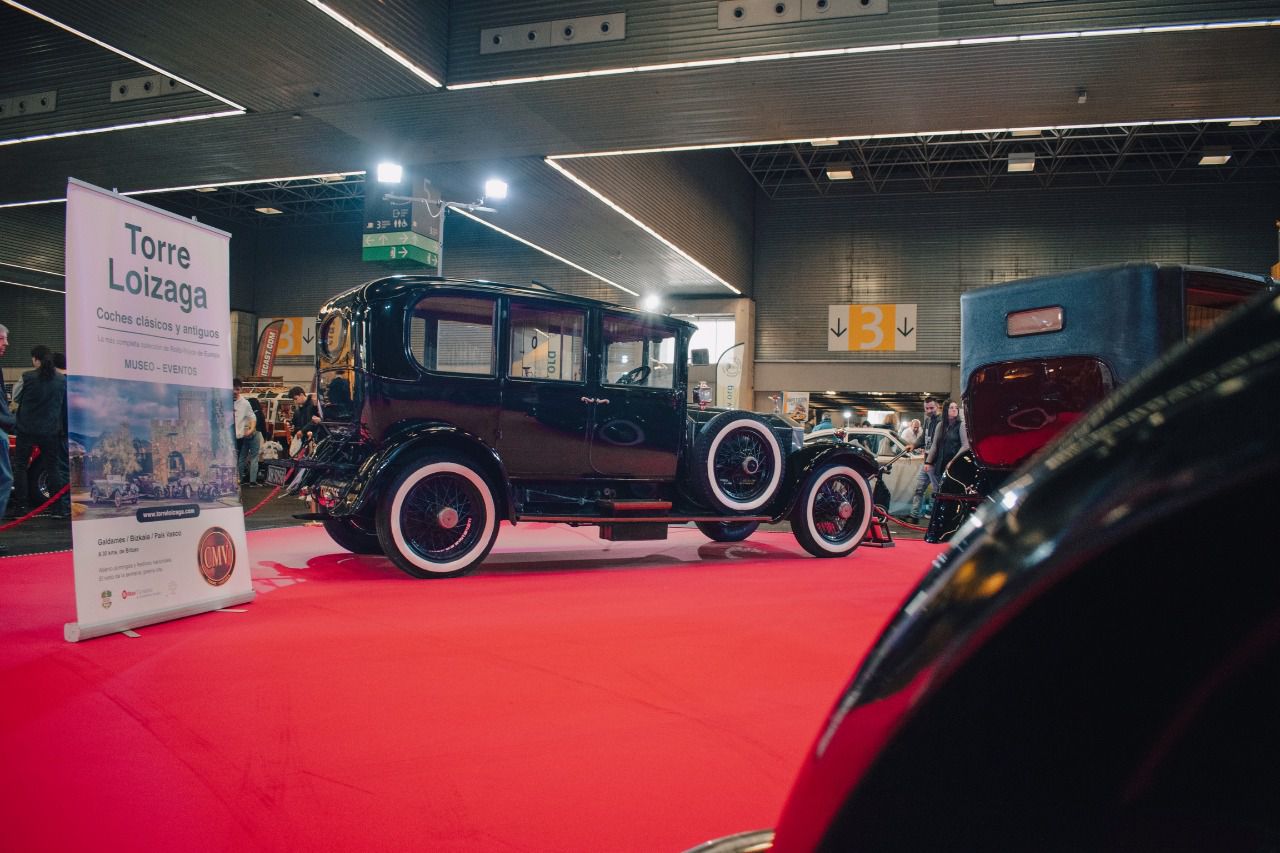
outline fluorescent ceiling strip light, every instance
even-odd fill
[[[546,82],[592,77],[699,68],[756,62],[815,58],[940,47],[969,46],[1013,42],[1030,42],[1116,35],[1138,35],[1218,29],[1253,28],[1280,26],[1280,19],[1258,19],[1226,22],[1142,26],[1134,27],[925,41],[788,52],[610,68],[450,84],[445,88],[456,90]],[[307,1],[319,6],[318,0]]]
[[[674,243],[661,235],[561,165],[549,157],[543,159],[546,163],[650,235],[679,254],[702,271],[737,295],[741,295],[741,291],[694,258]]]
[[[362,27],[333,8],[318,0],[306,0],[312,5],[373,46],[397,63],[432,86],[439,88],[444,84],[399,52]]]
[[[0,279],[0,285],[7,285],[33,289],[46,292],[55,293],[65,296],[65,291],[51,288],[40,287],[33,285],[16,282],[4,279]]]
[[[52,139],[64,138],[171,124],[242,115],[245,110],[227,110],[217,112],[121,124],[97,128],[41,134],[18,138],[0,140],[0,147]]]
[[[63,273],[20,265],[4,261],[0,261],[0,266],[48,275],[59,277],[66,277]]]
[[[119,194],[126,196],[133,196],[204,189],[277,183],[289,181],[319,179],[340,174],[345,177],[365,174],[364,170],[339,173],[329,173],[282,177],[253,179],[210,183],[202,183],[178,186],[126,191]],[[0,209],[48,204],[58,204],[65,203],[65,198],[20,202],[0,203]]]
[[[510,238],[530,247],[595,278],[632,296],[639,298],[639,294],[549,250],[539,245],[517,235],[463,209],[456,207],[450,207],[451,211],[465,216]]]
[[[912,139],[937,136],[1023,132],[1037,130],[1077,130],[1207,123],[1229,123],[1235,121],[1280,121],[1280,115],[1222,118],[1193,118],[1158,120],[1141,120],[1099,123],[1048,125],[1041,127],[994,128],[924,131],[909,133],[867,134],[823,137],[824,140],[842,141],[866,141],[890,139]],[[691,145],[554,154],[545,159],[555,161],[598,157],[681,152],[810,143],[815,137],[806,136],[788,139],[759,140]]]
[[[213,92],[189,80],[74,28],[66,24],[13,0],[0,0],[10,6],[33,16],[69,33],[86,40],[127,59],[180,82],[231,107],[240,113],[247,112],[245,107]]]

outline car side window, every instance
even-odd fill
[[[674,362],[675,358],[677,332],[654,318],[626,316],[605,313],[603,320],[603,341],[605,352],[601,381],[606,384],[631,385],[654,388],[672,389],[675,382]]]
[[[493,376],[495,371],[494,333],[495,299],[438,294],[425,296],[414,306],[409,322],[409,346],[415,360],[425,369],[437,372]]]
[[[570,382],[583,382],[585,313],[582,309],[532,304],[512,300],[510,308],[510,377]]]

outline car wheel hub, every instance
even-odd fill
[[[848,500],[840,502],[837,512],[839,517],[842,521],[848,519],[852,516],[853,510],[852,504]]]
[[[452,529],[457,526],[459,519],[459,515],[457,511],[451,507],[445,507],[440,510],[437,515],[437,522],[440,527],[447,530]]]
[[[759,460],[752,456],[748,456],[742,460],[741,467],[745,474],[754,475],[760,470],[760,464]]]

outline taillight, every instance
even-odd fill
[[[1014,467],[1042,447],[1113,390],[1115,383],[1111,370],[1099,359],[1082,356],[1001,363],[985,366],[971,374],[966,394],[967,426],[971,446],[979,459],[988,466]]]

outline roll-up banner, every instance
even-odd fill
[[[229,293],[229,234],[71,178],[67,190],[66,291],[69,432],[85,449],[72,478],[76,622],[65,625],[64,637],[71,642],[246,602],[253,598],[234,448]]]

